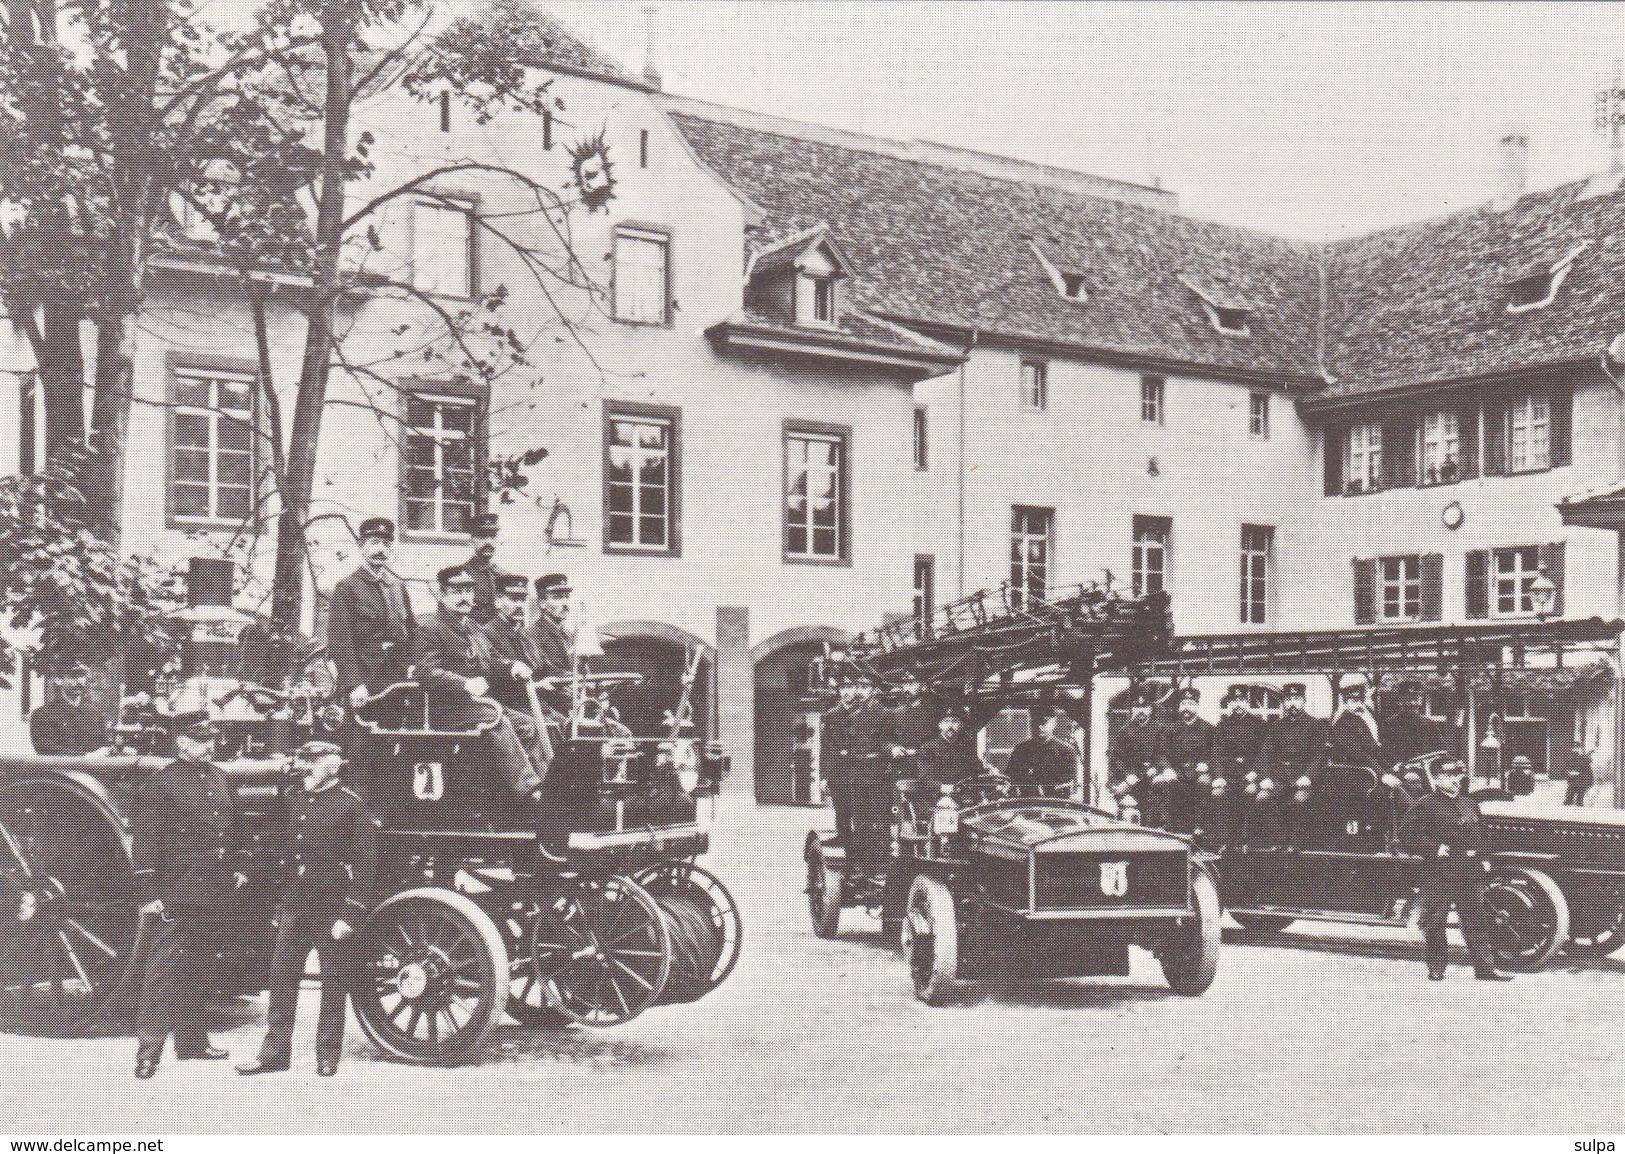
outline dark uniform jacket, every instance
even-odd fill
[[[474,586],[474,601],[470,616],[478,625],[484,625],[497,616],[495,605],[496,579],[502,572],[494,563],[475,554],[463,563],[463,570],[472,579]]]
[[[539,663],[535,666],[537,678],[569,676],[573,671],[573,643],[570,634],[544,614],[526,628],[525,634]],[[550,691],[539,691],[542,698],[560,712],[568,714],[572,707],[572,693],[567,689],[557,689]]]
[[[132,849],[136,884],[143,902],[160,899],[171,909],[219,908],[230,903],[241,853],[236,826],[237,808],[233,790],[224,772],[213,764],[177,759],[153,771],[137,788],[131,811]]]
[[[1078,758],[1073,747],[1060,739],[1039,735],[1017,745],[1011,752],[1006,773],[1015,786],[1067,786],[1072,784],[1076,777]]]
[[[107,744],[107,719],[86,700],[76,707],[61,697],[41,705],[30,713],[30,736],[34,751],[41,756],[65,756],[82,755],[101,748]]]
[[[1255,769],[1267,727],[1265,720],[1251,713],[1231,714],[1226,713],[1215,725],[1213,749],[1214,759],[1212,763],[1215,772],[1235,783],[1246,771]]]
[[[1193,832],[1198,844],[1205,848],[1216,850],[1225,846],[1231,839],[1233,816],[1232,798],[1228,794],[1216,797],[1210,793],[1202,798],[1197,807]]]
[[[336,584],[328,609],[327,646],[336,668],[340,691],[345,693],[361,684],[375,693],[391,683],[405,679],[415,628],[406,591],[399,579],[387,571],[382,579],[375,579],[365,566]]]
[[[845,770],[847,764],[846,759],[852,741],[851,730],[856,711],[843,704],[838,704],[822,714],[819,731],[819,742],[820,764],[826,777],[833,771]]]
[[[330,913],[353,922],[370,910],[377,865],[377,832],[380,826],[358,794],[336,781],[315,792],[299,789],[287,800],[288,824],[281,852],[281,880],[284,905],[297,912]]]
[[[1331,723],[1327,740],[1327,759],[1343,764],[1382,769],[1390,767],[1394,760],[1378,737],[1374,737],[1363,715],[1345,710]]]
[[[1383,748],[1391,762],[1398,762],[1429,753],[1454,751],[1456,743],[1452,727],[1406,711],[1400,711],[1379,720]]]
[[[1440,846],[1448,846],[1451,855],[1459,857],[1484,851],[1485,843],[1479,804],[1475,799],[1465,796],[1453,798],[1434,791],[1419,799],[1406,815],[1399,832],[1399,841],[1403,847],[1426,858],[1437,858]]]
[[[417,680],[428,688],[430,720],[438,728],[473,728],[483,720],[484,714],[478,703],[467,694],[463,684],[464,678],[479,677],[491,679],[495,671],[496,655],[489,638],[473,620],[438,608],[434,615],[421,618],[417,624],[413,650]]]
[[[1214,726],[1197,716],[1190,722],[1176,721],[1165,728],[1162,735],[1161,761],[1179,770],[1188,771],[1200,764],[1212,766],[1214,757]]]
[[[938,712],[929,702],[922,699],[909,702],[898,708],[886,710],[884,740],[888,746],[895,745],[908,750],[917,751],[937,735]]]
[[[536,677],[544,676],[541,670],[542,662],[528,633],[499,615],[485,625],[483,631],[499,661],[491,678],[492,686],[491,696],[509,710],[532,714],[530,698],[524,683],[512,678],[511,667],[514,662],[521,662],[530,668]]]
[[[915,775],[918,780],[937,786],[952,784],[982,774],[984,770],[972,744],[963,739],[951,743],[939,736],[932,739],[920,748],[916,757]]]
[[[1152,718],[1142,723],[1131,719],[1116,732],[1109,756],[1111,781],[1120,782],[1131,774],[1143,776],[1143,770],[1146,765],[1156,766],[1161,755],[1162,727]]]
[[[1328,724],[1325,720],[1305,714],[1285,714],[1273,723],[1265,737],[1260,751],[1259,772],[1261,777],[1269,777],[1284,787],[1302,775],[1311,774],[1323,760],[1328,734]]]

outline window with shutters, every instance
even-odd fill
[[[1545,470],[1551,467],[1551,403],[1547,395],[1527,394],[1515,399],[1506,411],[1505,419],[1506,457],[1509,473],[1521,473]]]
[[[1417,621],[1422,615],[1421,557],[1412,555],[1380,558],[1378,566],[1377,599],[1377,617],[1386,622]]]
[[[670,320],[670,277],[669,260],[670,238],[664,232],[622,226],[615,231],[613,254],[613,315],[616,320],[634,324],[667,324]]]
[[[1531,589],[1540,572],[1540,550],[1536,545],[1494,550],[1491,554],[1489,601],[1491,616],[1504,617],[1533,615],[1535,610]]]
[[[1426,485],[1453,483],[1461,477],[1461,433],[1459,413],[1451,409],[1426,413],[1418,430],[1418,483]]]
[[[1132,584],[1133,596],[1140,597],[1166,590],[1169,584],[1169,557],[1171,538],[1171,520],[1167,518],[1136,516],[1133,520]]]
[[[1241,528],[1240,618],[1241,624],[1264,624],[1267,620],[1271,556],[1273,544],[1273,528],[1265,526],[1245,525]]]
[[[618,403],[605,409],[604,456],[604,544],[605,552],[678,553],[679,447],[679,411],[674,409]]]
[[[246,526],[256,520],[256,489],[255,378],[253,373],[177,367],[171,376],[172,406],[170,418],[169,507],[171,522],[181,526],[213,523]]]
[[[1010,560],[1010,587],[1012,604],[1020,608],[1030,598],[1043,599],[1047,594],[1054,547],[1054,509],[1013,505],[1011,525]]]
[[[1345,444],[1343,475],[1346,492],[1358,493],[1374,491],[1380,487],[1382,472],[1383,440],[1383,425],[1373,422],[1355,424],[1348,429]]]

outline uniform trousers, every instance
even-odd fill
[[[1420,922],[1424,935],[1427,966],[1432,970],[1443,969],[1448,962],[1447,920],[1452,905],[1457,909],[1459,924],[1475,969],[1494,969],[1494,964],[1483,907],[1486,878],[1481,858],[1434,858],[1427,863],[1420,887],[1421,910]]]
[[[179,908],[165,911],[165,916],[148,921],[144,936],[148,946],[142,969],[142,987],[136,1005],[138,1059],[159,1060],[167,1037],[173,1032],[177,1058],[197,1053],[210,1045],[204,1018],[208,999],[218,981],[216,951],[222,939],[224,912],[216,909]]]
[[[299,989],[308,955],[313,948],[318,952],[321,974],[321,995],[315,1047],[318,1060],[337,1062],[342,1050],[348,998],[354,978],[351,939],[337,941],[330,931],[340,911],[295,909],[285,905],[278,912],[278,932],[269,973],[268,1027],[259,1055],[259,1061],[266,1066],[286,1066],[290,1060]]]

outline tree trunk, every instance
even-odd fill
[[[40,343],[34,348],[46,416],[45,459],[50,465],[71,465],[86,436],[84,409],[84,362],[80,339],[80,317],[77,311],[53,304],[45,306]]]
[[[95,391],[91,426],[94,432],[94,453],[90,460],[85,485],[87,499],[97,513],[107,541],[117,550],[121,535],[125,453],[134,380],[134,357],[138,318],[129,314],[116,322],[105,322],[98,327]]]

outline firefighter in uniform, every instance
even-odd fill
[[[1327,722],[1306,713],[1306,692],[1303,683],[1293,682],[1283,686],[1283,714],[1269,728],[1260,747],[1259,762],[1259,781],[1271,780],[1278,790],[1290,788],[1296,779],[1317,769],[1324,755],[1327,737]]]
[[[543,671],[548,663],[539,652],[526,624],[527,603],[531,585],[523,575],[499,574],[496,580],[496,616],[484,626],[483,631],[499,660],[493,677],[491,694],[510,714],[521,713],[535,721],[539,743],[545,746],[546,759],[551,763],[553,752],[547,726],[562,726],[568,719],[542,698],[542,690],[536,689],[534,699],[529,685],[535,678],[550,675]],[[538,707],[543,716],[535,716]]]
[[[904,770],[908,762],[937,732],[937,709],[925,698],[921,682],[913,675],[904,675],[898,687],[898,703],[886,712],[885,739],[896,775],[900,777],[912,776]]]
[[[859,685],[850,679],[844,679],[839,682],[837,703],[821,716],[819,731],[819,760],[827,791],[834,809],[837,832],[844,842],[850,832],[853,730],[853,724],[859,708]]]
[[[336,669],[339,692],[348,696],[353,709],[362,705],[370,695],[391,684],[406,680],[415,625],[406,588],[390,568],[395,537],[395,524],[386,517],[363,519],[359,531],[362,565],[335,585],[329,606],[327,622],[327,646]]]
[[[339,746],[314,740],[300,747],[294,760],[301,777],[300,786],[288,800],[288,824],[282,854],[282,893],[276,916],[278,932],[270,967],[267,1031],[257,1058],[236,1068],[243,1076],[288,1070],[298,994],[306,957],[313,948],[318,952],[323,986],[316,1037],[317,1075],[333,1076],[340,1060],[352,971],[351,938],[369,911],[377,862],[377,820],[368,811],[362,798],[339,781],[344,762]]]
[[[501,572],[493,562],[499,530],[499,517],[495,514],[485,513],[474,516],[471,526],[471,534],[475,541],[474,552],[463,564],[463,569],[474,582],[475,592],[474,605],[470,615],[475,622],[482,626],[495,617],[496,580]]]
[[[1237,788],[1243,783],[1246,773],[1255,767],[1267,725],[1264,720],[1252,712],[1246,690],[1240,686],[1232,686],[1227,690],[1221,703],[1222,714],[1214,729],[1214,758],[1212,769],[1215,778],[1224,777],[1231,788]]]
[[[1062,712],[1050,706],[1041,706],[1032,711],[1034,735],[1011,750],[1006,772],[1018,792],[1050,796],[1064,796],[1076,783],[1079,758],[1074,746],[1056,736]]]
[[[1223,775],[1212,778],[1197,807],[1193,831],[1194,841],[1203,848],[1215,852],[1222,852],[1232,837],[1233,808],[1229,782]]]
[[[1400,845],[1424,858],[1421,892],[1421,924],[1424,932],[1428,977],[1436,981],[1444,978],[1448,961],[1447,921],[1452,905],[1456,908],[1460,925],[1478,980],[1505,981],[1510,977],[1495,970],[1483,912],[1484,889],[1490,870],[1478,802],[1464,794],[1465,766],[1452,758],[1434,772],[1435,791],[1415,802],[1400,829]]]
[[[1379,721],[1385,753],[1395,763],[1412,759],[1430,753],[1454,753],[1456,742],[1451,727],[1428,718],[1423,712],[1425,700],[1422,686],[1413,680],[1405,680],[1395,687],[1397,707]]]
[[[1177,719],[1163,731],[1161,764],[1173,770],[1177,778],[1167,783],[1164,802],[1169,828],[1182,832],[1190,832],[1193,827],[1201,777],[1208,775],[1214,756],[1214,727],[1199,715],[1200,693],[1194,686],[1188,686],[1179,693]]]
[[[147,942],[136,1009],[138,1046],[134,1077],[147,1080],[156,1073],[167,1037],[173,1032],[177,1060],[222,1060],[230,1055],[212,1045],[204,1026],[205,998],[214,982],[215,953],[227,930],[237,891],[246,881],[235,869],[241,852],[236,825],[237,809],[232,787],[222,770],[212,763],[216,731],[206,710],[176,714],[168,722],[177,757],[152,772],[137,788],[131,811],[132,858]]]
[[[1115,795],[1121,800],[1131,797],[1135,798],[1142,813],[1150,780],[1154,773],[1161,742],[1160,729],[1153,717],[1154,697],[1149,687],[1140,687],[1131,699],[1129,720],[1114,734],[1108,756],[1110,784]]]
[[[534,585],[538,608],[536,620],[525,631],[537,661],[535,671],[538,678],[567,678],[574,673],[574,638],[565,626],[573,590],[566,575],[561,573],[550,573],[537,578]],[[573,707],[573,695],[567,687],[550,690],[538,689],[539,699],[567,719]]]
[[[973,741],[966,738],[965,715],[957,709],[949,709],[938,722],[938,735],[929,741],[920,749],[916,759],[916,776],[919,781],[934,791],[939,791],[941,786],[954,784],[984,774],[985,768],[977,755]]]
[[[1339,764],[1385,770],[1394,760],[1384,745],[1380,728],[1368,702],[1368,682],[1364,675],[1356,674],[1344,680],[1339,689],[1340,708],[1328,731],[1326,759]]]
[[[883,852],[890,816],[892,799],[890,762],[888,745],[889,711],[871,687],[860,683],[858,702],[850,721],[846,758],[849,774],[849,836],[860,857]]]
[[[29,718],[31,743],[35,752],[43,756],[80,756],[107,747],[108,719],[87,699],[88,671],[80,664],[62,673],[56,680],[56,696],[32,711]]]

